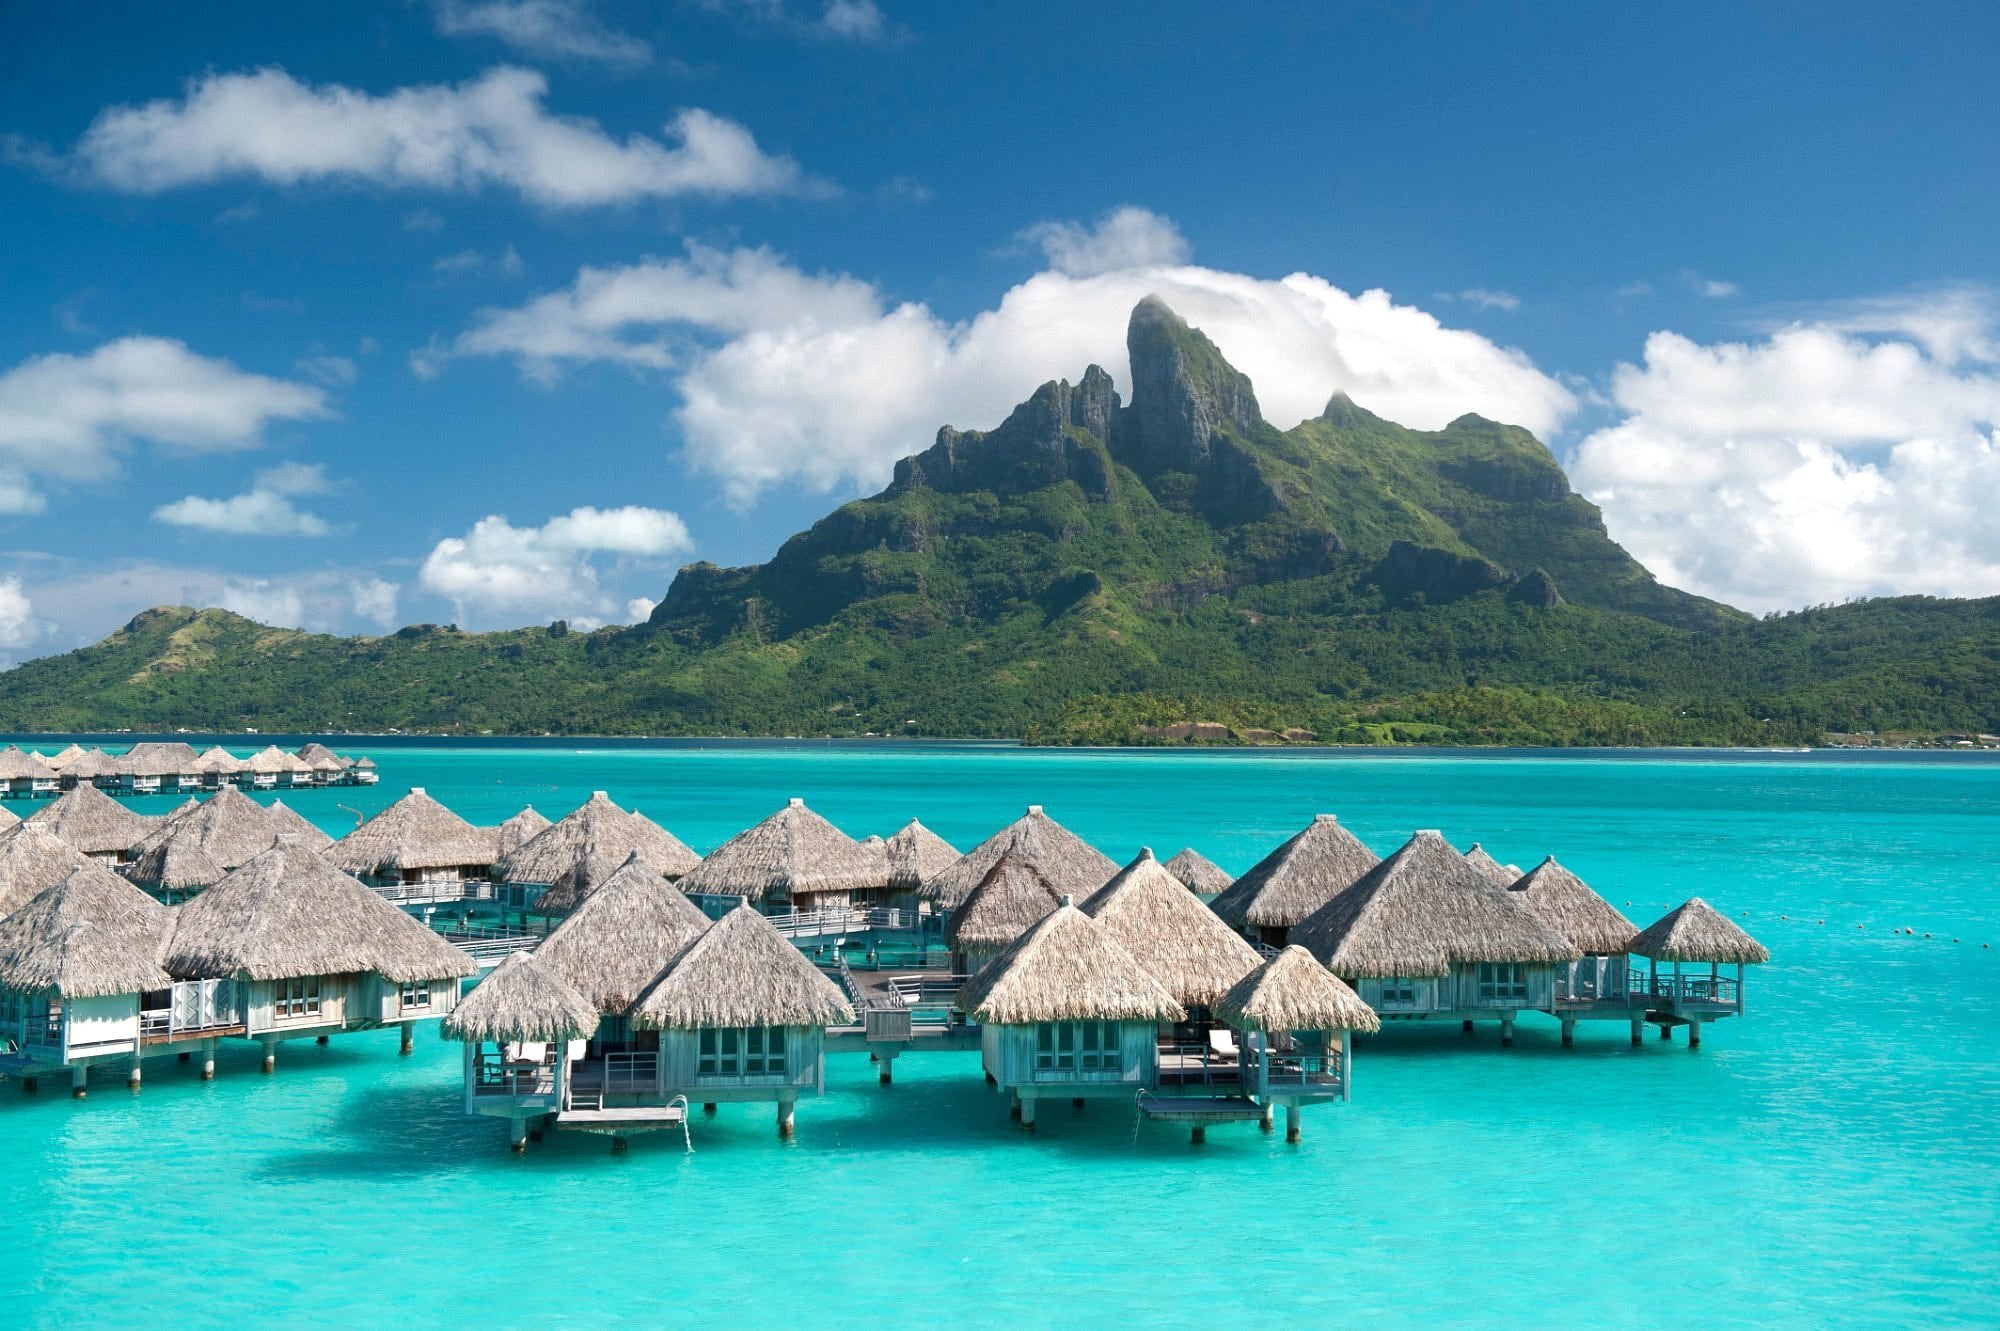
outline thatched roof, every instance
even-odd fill
[[[916,819],[912,820],[885,840],[885,848],[889,863],[888,888],[895,891],[918,892],[926,881],[947,869],[960,858],[961,852]]]
[[[945,929],[945,941],[956,950],[998,951],[1020,937],[1030,927],[1060,905],[1064,897],[1035,861],[1008,849],[997,858],[974,890],[951,914]]]
[[[1043,918],[980,971],[961,991],[959,1003],[981,1025],[1024,1025],[1073,1020],[1181,1021],[1187,1013],[1132,954],[1074,905],[1064,904]]]
[[[554,884],[587,857],[597,857],[616,867],[638,850],[666,875],[685,873],[699,861],[693,851],[652,822],[618,807],[604,791],[595,791],[585,803],[524,842],[495,867],[495,877],[508,882]]]
[[[352,761],[337,754],[322,742],[311,742],[298,749],[296,756],[310,765],[316,770],[343,770],[352,765]],[[325,765],[331,763],[331,768]]]
[[[60,881],[75,869],[89,863],[84,854],[31,821],[23,821],[0,833],[0,918],[6,917],[44,890]]]
[[[631,1011],[635,1027],[685,1030],[763,1026],[821,1026],[854,1022],[856,1013],[838,988],[765,918],[745,903],[728,913],[687,946]]]
[[[116,768],[116,760],[99,748],[94,748],[67,763],[63,769],[64,774],[82,782],[113,773]]]
[[[1586,954],[1616,955],[1627,952],[1638,928],[1599,894],[1550,856],[1534,869],[1512,882],[1510,890],[1524,897],[1531,910]]]
[[[1629,951],[1656,961],[1757,964],[1769,961],[1769,951],[1726,917],[1698,897],[1689,900],[1630,940]]]
[[[551,821],[531,806],[526,806],[518,813],[498,824],[494,831],[495,851],[499,862],[514,854],[528,842],[551,826]]]
[[[538,958],[594,1003],[599,1013],[626,1013],[690,943],[710,926],[708,917],[636,852],[610,875],[535,949]]]
[[[1444,976],[1454,964],[1489,962],[1552,964],[1577,960],[1582,953],[1534,913],[1519,895],[1495,884],[1473,867],[1435,831],[1426,829],[1293,929],[1289,939],[1304,946],[1342,978]]]
[[[1241,978],[1260,964],[1259,954],[1155,858],[1150,848],[1142,848],[1140,854],[1080,907],[1105,932],[1133,955],[1184,1006],[1211,1006]]]
[[[294,770],[292,756],[272,744],[242,760],[243,770],[261,774],[278,774]]]
[[[443,1036],[464,1041],[531,1041],[560,1042],[588,1038],[597,1031],[598,1010],[532,952],[517,952],[507,957],[475,986],[440,1023]]]
[[[353,874],[375,874],[405,870],[490,864],[494,848],[491,830],[476,828],[416,787],[323,852],[333,866]]]
[[[218,744],[198,754],[194,771],[204,773],[212,772],[227,775],[232,775],[248,770],[245,760],[237,757]]]
[[[211,859],[225,869],[233,869],[270,847],[283,829],[268,809],[233,787],[223,787],[191,811],[174,816],[135,845],[138,859],[145,859],[171,842],[185,842],[198,847]],[[163,881],[135,873],[140,881]]]
[[[18,824],[22,819],[10,809],[0,807],[0,829],[8,828]]]
[[[888,863],[881,854],[871,852],[795,798],[784,808],[718,846],[682,877],[680,887],[688,893],[739,895],[755,901],[775,892],[795,899],[808,894],[883,887]]]
[[[1377,856],[1329,814],[1319,814],[1308,827],[1279,846],[1214,899],[1210,906],[1225,922],[1236,928],[1291,928],[1317,910],[1380,863]]]
[[[131,881],[174,891],[208,887],[221,880],[234,866],[225,864],[207,849],[199,835],[174,835],[174,828],[169,828],[164,836],[150,839],[126,870]]]
[[[78,868],[0,922],[0,987],[26,994],[54,989],[65,999],[139,993],[170,987],[171,978],[156,961],[164,933],[171,927],[172,912],[99,864]]]
[[[1294,943],[1245,976],[1215,1004],[1215,1015],[1236,1030],[1270,1032],[1340,1031],[1374,1032],[1380,1029],[1380,1019],[1346,983],[1323,966],[1307,949]]]
[[[398,983],[461,977],[477,969],[464,953],[299,842],[288,839],[263,852],[180,908],[174,936],[162,960],[167,969],[183,977],[208,977],[244,973],[257,980],[372,972]]]
[[[200,754],[185,742],[166,742],[152,741],[135,744],[115,760],[117,771],[130,775],[165,777],[197,772]]]
[[[85,756],[87,752],[77,743],[73,742],[57,753],[45,756],[44,760],[50,767],[60,771],[65,770],[69,764]]]
[[[1188,846],[1164,862],[1164,868],[1191,891],[1202,896],[1213,896],[1226,890],[1235,880],[1217,865],[1193,848]]]
[[[334,844],[334,838],[281,800],[277,799],[265,807],[268,818],[278,835],[295,835],[306,845],[316,851],[322,852]]]
[[[1470,865],[1498,885],[1510,888],[1521,875],[1518,871],[1511,871],[1497,862],[1479,843],[1475,842],[1464,853],[1464,857]]]
[[[0,780],[10,781],[24,779],[54,780],[58,774],[39,754],[23,751],[18,746],[9,744],[4,750],[0,750]]]
[[[539,896],[531,909],[533,913],[546,917],[566,915],[580,905],[619,869],[621,863],[592,853],[585,853],[560,874],[552,884]]]
[[[158,825],[154,820],[137,814],[93,786],[78,785],[30,815],[26,821],[36,823],[85,854],[100,854],[127,851],[145,839]]]
[[[1080,899],[1096,891],[1119,869],[1117,863],[1045,814],[1041,805],[1031,805],[1023,817],[1007,825],[923,885],[922,894],[945,910],[957,910],[1003,852],[1011,849],[1035,861],[1057,888]]]

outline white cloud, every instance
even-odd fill
[[[466,249],[440,258],[432,264],[433,271],[444,276],[461,276],[487,271],[494,271],[506,276],[517,276],[524,270],[524,263],[515,248],[510,244],[498,255],[490,258],[477,249]]]
[[[636,134],[617,141],[592,120],[551,115],[543,105],[548,80],[536,71],[500,66],[465,84],[404,87],[380,96],[337,84],[308,87],[278,67],[192,80],[181,99],[110,108],[100,113],[75,147],[74,161],[92,178],[115,189],[145,193],[248,176],[281,185],[328,181],[396,187],[475,190],[487,186],[506,187],[550,207],[579,207],[685,195],[734,196],[813,191],[824,187],[805,178],[792,158],[766,155],[743,125],[703,109],[683,108],[664,127],[670,143]]]
[[[627,601],[625,618],[628,623],[639,623],[648,619],[659,604],[657,600],[641,597],[635,597]]]
[[[341,355],[319,354],[299,359],[294,364],[295,370],[329,387],[344,387],[352,384],[358,376],[358,370],[354,361]]]
[[[1626,419],[1584,439],[1572,468],[1578,489],[1603,505],[1611,532],[1665,581],[1758,611],[1865,595],[1920,592],[1948,595],[2000,594],[2000,438],[2000,383],[1990,326],[1976,329],[1948,299],[1928,314],[1900,300],[1872,305],[1885,316],[1871,322],[1863,305],[1843,307],[1827,321],[1790,326],[1756,341],[1703,345],[1671,332],[1655,332],[1646,343],[1644,364],[1619,366],[1611,393]],[[1911,335],[1928,329],[1929,346]]]
[[[96,479],[109,472],[121,441],[137,438],[190,450],[242,449],[257,446],[269,421],[320,418],[330,415],[322,389],[241,371],[228,361],[198,356],[177,340],[134,336],[104,344],[88,355],[52,354],[34,357],[0,375],[0,508],[32,512],[39,502],[29,480],[36,474],[74,481]]]
[[[411,232],[434,233],[442,230],[446,224],[442,216],[430,209],[418,209],[406,216],[403,223],[404,229]]]
[[[1478,308],[1493,308],[1511,312],[1519,308],[1521,302],[1518,297],[1504,290],[1491,290],[1483,288],[1470,288],[1457,293],[1456,299]]]
[[[885,17],[873,0],[829,0],[819,21],[819,28],[825,35],[866,43],[882,42],[893,35]]]
[[[354,613],[359,617],[385,629],[394,625],[398,609],[399,587],[395,584],[373,576],[354,580],[350,585]]]
[[[1740,294],[1740,286],[1733,282],[1707,278],[1693,277],[1691,281],[1702,296],[1709,299],[1719,299],[1732,298]]]
[[[1052,270],[1075,278],[1137,268],[1178,266],[1187,262],[1191,249],[1171,220],[1143,208],[1127,205],[1105,214],[1094,228],[1075,221],[1047,221],[1030,226],[1018,234],[1017,240],[1041,248]]]
[[[602,623],[636,603],[619,601],[602,588],[594,556],[607,554],[633,560],[654,561],[686,551],[692,543],[683,521],[671,512],[636,506],[602,510],[586,506],[549,520],[540,527],[515,527],[503,515],[490,515],[477,522],[465,536],[441,539],[426,559],[418,576],[421,586],[452,601],[460,626],[497,626],[546,617]]]
[[[460,0],[437,0],[433,7],[438,30],[447,35],[477,35],[491,37],[524,54],[541,59],[597,62],[617,67],[634,68],[651,63],[652,49],[646,41],[611,30],[589,13],[582,0],[482,0],[476,4]]]
[[[510,355],[533,379],[551,381],[565,364],[604,361],[670,372],[682,402],[676,413],[690,461],[723,479],[733,501],[746,502],[767,486],[792,480],[820,490],[878,485],[888,480],[895,458],[926,448],[940,424],[990,428],[1040,383],[1100,364],[1129,392],[1124,336],[1130,309],[1148,293],[1159,293],[1253,379],[1266,416],[1282,429],[1319,412],[1336,389],[1391,418],[1429,429],[1471,411],[1547,433],[1575,410],[1574,395],[1520,354],[1374,290],[1352,295],[1309,273],[1268,280],[1192,266],[1141,262],[1159,250],[1130,248],[1136,265],[1086,275],[1045,270],[1007,291],[996,307],[961,323],[942,319],[921,303],[890,306],[874,287],[850,276],[802,273],[766,250],[715,251],[692,246],[688,258],[582,271],[574,284],[515,309],[484,312],[450,349],[456,354]],[[1129,223],[1064,235],[1055,253],[1086,268],[1115,254],[1136,229]],[[1136,228],[1156,241],[1170,229]]]
[[[318,537],[330,534],[333,529],[323,518],[298,508],[290,501],[293,496],[323,493],[330,489],[321,466],[288,462],[256,474],[248,491],[223,500],[190,496],[155,509],[153,519],[167,524],[232,535]]]
[[[32,645],[41,637],[43,626],[34,616],[32,602],[24,590],[20,576],[15,575],[0,579],[0,648],[19,649]]]
[[[808,38],[843,40],[864,44],[894,43],[907,39],[907,30],[890,22],[874,0],[825,0],[816,7],[808,2],[796,7],[787,0],[697,0],[704,8],[720,12],[733,12],[769,27]],[[809,16],[817,8],[817,17]]]

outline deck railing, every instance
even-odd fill
[[[1183,1043],[1165,1042],[1158,1046],[1158,1081],[1161,1086],[1189,1087],[1194,1086],[1240,1085],[1242,1073],[1240,1056],[1223,1054],[1208,1043]]]
[[[440,936],[476,961],[499,961],[516,952],[533,948],[543,941],[543,936],[530,933],[496,933],[489,935],[465,936],[449,931],[440,931]]]
[[[1341,1085],[1340,1060],[1337,1054],[1286,1052],[1271,1051],[1265,1055],[1264,1080],[1265,1088],[1306,1087],[1331,1090]]]
[[[929,1006],[950,1007],[969,977],[965,975],[948,971],[901,974],[889,977],[884,983],[884,990],[902,1007],[914,1009]]]
[[[436,881],[372,885],[372,890],[391,903],[460,901],[480,902],[496,900],[495,883],[485,879],[441,879]]]
[[[534,1097],[554,1094],[556,1081],[553,1062],[533,1064],[510,1061],[502,1054],[494,1052],[481,1052],[474,1057],[472,1091],[475,1096]]]
[[[1737,1007],[1740,1003],[1740,985],[1735,977],[1715,975],[1682,975],[1677,977],[1670,973],[1660,973],[1653,975],[1633,975],[1632,988],[1635,994],[1673,1003]]]

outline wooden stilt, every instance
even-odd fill
[[[1701,1047],[1701,1021],[1691,1021],[1688,1025],[1688,1046],[1692,1049]]]
[[[1474,1024],[1472,1020],[1467,1019],[1462,1022],[1461,1030],[1465,1033],[1472,1033],[1474,1029]]]
[[[712,1102],[705,1102],[702,1107],[704,1114],[712,1115],[717,1112],[717,1104]]]
[[[178,1053],[177,1057],[177,1061],[184,1064],[190,1061],[191,1055],[189,1051],[183,1050]]]
[[[1503,1048],[1512,1046],[1514,1031],[1514,1022],[1512,1018],[1503,1018],[1500,1024],[1501,1030],[1501,1043]]]
[[[39,1089],[39,1081],[37,1077],[30,1076],[22,1078],[22,1089],[24,1093],[29,1094],[37,1093]]]
[[[525,1153],[527,1142],[527,1126],[525,1118],[516,1116],[510,1118],[510,1149],[517,1154]]]
[[[401,1028],[401,1037],[399,1051],[400,1055],[412,1055],[414,1048],[414,1038],[413,1027],[406,1022]]]
[[[1206,1142],[1206,1130],[1204,1125],[1196,1124],[1191,1127],[1191,1144],[1199,1145]]]
[[[266,1074],[274,1073],[276,1064],[275,1051],[277,1042],[273,1040],[264,1040],[263,1046],[264,1051],[262,1063],[262,1072]]]
[[[136,1092],[141,1088],[143,1074],[142,1065],[139,1059],[135,1057],[128,1071],[128,1089]]]
[[[329,1036],[325,1034],[321,1034],[316,1037],[315,1044],[321,1047],[327,1046],[329,1042]]]
[[[1632,1046],[1637,1047],[1641,1046],[1643,1042],[1643,1027],[1644,1023],[1642,1018],[1633,1018],[1630,1024],[1630,1039]]]
[[[779,1101],[777,1112],[778,1134],[783,1139],[791,1139],[794,1134],[794,1101]]]
[[[1262,1113],[1260,1121],[1260,1129],[1267,1132],[1274,1130],[1275,1105],[1267,1102],[1262,1107]]]
[[[1074,1097],[1071,1101],[1072,1107],[1076,1109],[1081,1109],[1085,1107],[1085,1099],[1081,1097]]]
[[[628,1149],[628,1140],[623,1134],[617,1134],[612,1137],[611,1150],[613,1154],[625,1154]]]
[[[1034,1096],[1028,1096],[1021,1099],[1019,1107],[1022,1126],[1024,1131],[1033,1132],[1035,1128],[1035,1116],[1036,1102]]]
[[[202,1063],[200,1074],[200,1079],[204,1081],[213,1080],[215,1073],[215,1052],[217,1041],[211,1038],[201,1041]]]
[[[1576,1026],[1576,1019],[1572,1017],[1561,1018],[1561,1043],[1563,1047],[1572,1047],[1574,1043],[1574,1038]]]
[[[879,1084],[887,1086],[893,1084],[893,1065],[896,1055],[892,1052],[879,1056]]]
[[[1288,1143],[1297,1143],[1301,1137],[1299,1106],[1296,1101],[1288,1101],[1285,1106],[1286,1128],[1286,1139]]]
[[[79,1065],[71,1069],[72,1098],[81,1099],[87,1097],[87,1080],[88,1070],[86,1066]]]

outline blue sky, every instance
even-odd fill
[[[889,0],[733,0],[638,6],[575,0],[414,0],[367,5],[9,6],[0,23],[0,662],[68,649],[156,602],[222,604],[273,622],[369,633],[406,622],[622,622],[645,611],[687,559],[752,562],[840,500],[875,489],[942,424],[988,428],[1041,381],[1100,359],[1122,383],[1122,317],[1139,294],[1159,289],[1251,374],[1273,421],[1287,427],[1342,387],[1382,413],[1428,428],[1471,410],[1536,428],[1628,546],[1668,580],[1760,610],[1887,592],[2000,593],[2000,352],[1992,306],[2000,125],[1990,78],[2000,16],[1988,7],[1451,5],[902,6]]]

